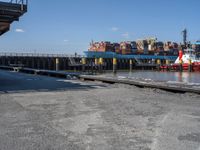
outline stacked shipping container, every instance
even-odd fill
[[[168,41],[164,43],[160,41],[156,41],[158,40],[155,38],[146,38],[148,39],[143,39],[135,41],[126,41],[118,43],[104,42],[92,42],[90,45],[89,51],[104,52],[115,52],[118,54],[128,55],[131,54],[153,54],[172,55],[178,55],[178,51],[181,46],[175,42]],[[196,51],[200,52],[200,43],[198,46],[197,44],[192,47],[197,50]]]

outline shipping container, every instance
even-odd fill
[[[121,52],[124,56],[125,55],[133,53],[130,51],[132,50],[130,42],[121,42],[120,45]]]

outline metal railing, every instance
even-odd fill
[[[11,3],[19,4],[26,5],[28,4],[28,0],[10,0]]]
[[[15,4],[21,5],[21,11],[25,11],[23,10],[27,11],[28,1],[29,0],[10,0],[10,3]]]
[[[68,58],[72,58],[76,57],[81,58],[79,57],[84,57],[83,55],[79,55],[65,54],[50,54],[34,53],[8,53],[0,52],[0,57],[45,57],[60,58],[64,58],[64,57]]]

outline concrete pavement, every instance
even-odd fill
[[[83,82],[76,80],[62,80],[54,78],[45,77],[6,72],[0,71],[0,88],[3,92],[0,96],[0,149],[3,150],[62,150],[109,150],[200,150],[200,96],[195,94],[185,93],[187,94],[176,94],[154,89],[143,89],[132,86],[117,84],[111,85],[95,82]],[[13,76],[16,78],[11,79]]]

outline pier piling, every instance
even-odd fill
[[[59,71],[59,58],[56,58],[56,71]]]
[[[188,70],[190,72],[192,72],[192,63],[191,59],[189,59],[189,63]]]
[[[99,58],[99,70],[101,74],[103,71],[103,58]]]
[[[130,72],[132,72],[133,66],[133,60],[131,58],[129,62],[130,66]]]
[[[117,59],[115,58],[113,58],[113,73],[116,74],[117,68]]]
[[[81,60],[82,64],[82,71],[85,72],[86,59],[87,58],[82,58],[82,62]]]
[[[183,71],[183,67],[182,62],[183,64],[182,58],[179,62],[179,71],[182,72]]]
[[[170,64],[169,60],[166,59],[165,61],[166,63],[166,70],[169,71],[170,71],[170,67],[169,64]]]
[[[161,60],[159,59],[157,59],[157,62],[156,62],[158,66],[157,67],[158,70],[160,70]]]

